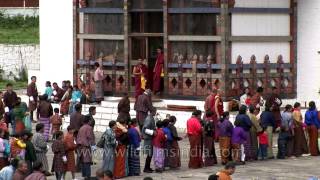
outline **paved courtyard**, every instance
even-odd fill
[[[315,176],[320,177],[320,157],[315,157],[305,156],[307,157],[293,158],[282,160],[274,160],[250,162],[243,166],[237,166],[236,172],[233,176],[233,179],[238,180],[305,180],[310,177]],[[188,169],[188,156],[187,151],[189,147],[188,139],[184,139],[184,140],[180,142],[180,147],[182,151],[182,166],[180,170],[170,171],[168,170],[161,174],[156,173],[148,174],[143,174],[138,177],[130,177],[124,178],[130,180],[140,180],[144,177],[150,176],[157,180],[167,179],[168,180],[184,179],[197,180],[206,180],[210,174],[212,174],[218,171],[224,167],[222,165],[218,165],[211,167],[193,170]],[[102,156],[97,155],[95,158],[97,164],[92,166],[92,175],[94,175],[95,171],[101,167]],[[51,167],[53,156],[52,152],[49,152],[48,155],[49,164]],[[216,150],[219,160],[220,158],[218,144],[216,144]],[[144,160],[142,156],[141,161],[142,170],[144,166]],[[71,175],[67,174],[66,180],[71,180]],[[81,176],[79,172],[76,176],[79,180]],[[54,176],[47,178],[50,180],[55,180]],[[97,141],[101,134],[96,133]],[[274,152],[276,152],[277,147],[274,147]]]

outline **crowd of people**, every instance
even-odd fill
[[[319,114],[313,101],[309,103],[309,107],[303,119],[301,111],[301,106],[298,102],[293,105],[286,105],[281,113],[282,102],[275,87],[271,95],[263,98],[263,89],[259,87],[253,96],[248,88],[240,98],[239,111],[233,123],[230,119],[230,113],[224,110],[222,98],[222,92],[218,89],[214,89],[205,101],[204,112],[197,110],[193,112],[186,125],[186,133],[183,137],[179,136],[176,126],[177,117],[168,115],[165,119],[160,120],[156,117],[157,111],[152,102],[152,91],[148,88],[137,95],[134,107],[136,114],[135,119],[130,116],[130,102],[128,94],[124,94],[118,105],[118,116],[116,121],[111,121],[101,137],[96,139],[94,133],[96,106],[91,106],[87,115],[82,115],[82,104],[88,102],[88,97],[85,91],[80,89],[75,85],[71,86],[70,82],[64,82],[62,89],[55,83],[46,82],[46,88],[43,95],[39,95],[36,84],[36,77],[33,76],[27,90],[29,101],[28,106],[13,90],[12,84],[7,84],[7,89],[5,93],[0,92],[0,180],[12,179],[16,180],[29,179],[46,179],[46,176],[55,175],[57,180],[65,179],[66,173],[70,172],[73,180],[76,172],[81,172],[85,180],[92,176],[91,169],[94,151],[102,150],[102,167],[96,173],[97,179],[117,179],[129,176],[138,176],[142,173],[161,173],[169,169],[176,170],[181,167],[181,156],[179,141],[188,138],[190,146],[188,167],[192,169],[211,166],[221,163],[226,168],[208,178],[217,178],[221,180],[230,179],[235,170],[235,165],[242,165],[250,161],[271,159],[278,158],[299,157],[304,154],[319,155],[318,142],[318,130],[320,126]],[[273,136],[275,132],[279,132],[278,141],[278,152],[274,156],[273,147]],[[66,132],[62,132],[63,117],[69,114],[70,122]],[[50,147],[54,155],[51,166],[49,167],[47,156]],[[216,142],[219,146],[221,158],[219,161],[216,154]],[[141,156],[145,158],[145,167],[141,171]],[[61,108],[53,108],[51,102],[59,103]],[[32,122],[36,123],[35,132],[32,132]],[[96,96],[100,102],[101,96],[99,91]],[[153,159],[154,169],[150,168]],[[96,79],[99,80],[99,72]]]

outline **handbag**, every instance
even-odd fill
[[[103,134],[97,143],[96,146],[100,148],[103,148],[105,143],[105,137],[104,139],[105,134]]]

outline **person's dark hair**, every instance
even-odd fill
[[[227,170],[231,169],[235,169],[236,167],[236,163],[232,162],[228,162],[225,166],[226,171]]]
[[[90,106],[89,109],[89,113],[92,113],[95,109],[96,111],[96,107],[94,106]]]
[[[13,87],[12,83],[8,83],[7,82],[6,87]]]
[[[46,81],[46,85],[47,87],[51,87],[51,82],[50,81]]]
[[[63,137],[63,132],[61,131],[57,131],[54,133],[54,137],[57,139],[61,137],[62,135]]]
[[[222,116],[222,120],[223,120],[231,114],[227,111],[223,113]]]
[[[96,172],[96,177],[99,178],[103,178],[104,177],[104,173],[103,169],[98,169]]]
[[[285,112],[287,112],[291,110],[292,109],[292,105],[289,105],[289,104],[285,106]]]
[[[0,94],[3,94],[2,90],[1,92],[0,90]]]
[[[175,116],[170,116],[169,119],[170,122],[173,123],[177,121],[175,120],[177,120]]]
[[[163,127],[168,127],[169,123],[169,119],[164,119],[163,122]]]
[[[297,108],[301,106],[302,105],[298,102],[295,102],[294,107],[295,108]]]
[[[41,170],[41,169],[43,165],[41,161],[37,161],[35,162],[34,162],[32,167],[34,171],[37,171]]]
[[[206,117],[210,117],[213,116],[213,112],[210,110],[208,111],[206,111]]]
[[[52,85],[58,85],[55,81]]]
[[[75,106],[75,110],[78,112],[80,112],[82,109],[82,105],[79,103],[78,102]]]
[[[247,108],[247,106],[243,105],[241,105],[239,110],[239,114],[246,114]]]
[[[130,120],[130,124],[133,125],[133,124],[137,124],[137,119],[135,118],[133,118]]]
[[[29,138],[33,136],[32,132],[31,132],[28,130],[24,130],[23,129],[22,134],[24,137],[25,135]]]
[[[67,128],[67,131],[69,131],[73,130],[72,126],[69,125]]]
[[[89,117],[91,116],[85,116],[83,122],[84,124],[88,124],[89,123],[91,118]]]
[[[109,127],[111,128],[115,126],[116,125],[116,121],[113,120],[109,122]]]
[[[121,124],[126,124],[126,120],[122,118],[118,119],[117,122],[119,122]]]
[[[27,164],[26,161],[22,160],[19,160],[18,164],[18,168],[20,168],[24,165]]]
[[[18,166],[19,160],[15,158],[10,161],[10,165],[11,165],[16,169]]]
[[[36,76],[31,76],[30,80],[31,78],[31,80],[35,78],[36,80]]]
[[[44,128],[44,124],[40,123],[39,123],[37,124],[36,125],[36,132],[38,132]]]
[[[161,46],[160,46],[156,49],[160,49],[162,51],[163,50]]]
[[[54,108],[54,113],[59,113],[59,108]]]
[[[241,125],[241,121],[239,120],[235,120],[234,125],[236,127],[240,127]]]
[[[111,180],[113,178],[113,174],[110,170],[106,170],[105,172],[104,170],[104,176],[106,176],[110,178]]]
[[[79,90],[79,89],[78,85],[74,85],[73,88],[75,90]]]
[[[153,178],[151,177],[146,177],[142,180],[153,180]]]
[[[191,114],[194,116],[199,116],[203,113],[199,110],[196,110]]]
[[[249,111],[250,113],[254,113],[256,108],[252,105],[249,106]]]
[[[162,128],[163,126],[163,122],[161,121],[157,121],[156,124],[157,129],[158,128]]]
[[[43,101],[48,99],[48,95],[46,94],[42,94],[44,95],[39,96],[39,100]]]
[[[265,106],[265,111],[270,112],[271,111],[271,107],[267,106]]]
[[[258,87],[257,90],[258,93],[262,93],[264,89],[262,88],[264,87]]]
[[[100,64],[97,62],[95,62],[94,65],[96,67],[100,67]]]
[[[219,176],[215,174],[213,174],[209,176],[208,179],[209,180],[218,180],[219,178]]]
[[[309,110],[313,110],[316,109],[316,105],[314,101],[310,101],[312,102],[309,102]]]

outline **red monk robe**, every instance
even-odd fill
[[[157,49],[158,53],[156,63],[154,68],[153,85],[153,91],[155,94],[159,92],[161,87],[161,75],[163,71],[164,59],[164,55],[161,51],[161,49]]]
[[[146,87],[142,87],[143,83],[142,85],[141,80],[142,75],[145,79],[147,79],[147,75],[148,69],[146,66],[147,65],[142,64],[142,60],[140,58],[138,64],[134,67],[133,72],[133,73],[135,76],[135,98],[136,98],[144,92],[145,88]]]

